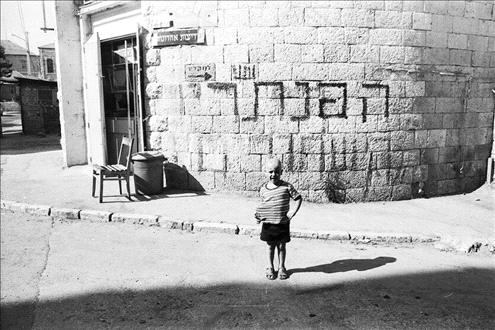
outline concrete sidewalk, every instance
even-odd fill
[[[24,151],[4,147],[13,136],[2,137],[1,174],[1,190],[2,208],[33,213],[50,213],[53,217],[75,218],[84,221],[116,221],[155,224],[172,228],[200,231],[207,231],[257,235],[260,227],[254,220],[254,211],[259,198],[246,197],[239,194],[199,193],[180,191],[166,188],[162,194],[151,196],[133,195],[132,201],[119,195],[117,182],[104,182],[104,203],[99,203],[97,198],[91,198],[91,170],[88,165],[62,169],[62,152],[57,144],[46,143],[45,147],[32,148]],[[484,186],[471,194],[403,201],[348,204],[319,204],[304,202],[301,209],[292,222],[291,229],[294,237],[352,240],[371,242],[393,241],[398,242],[433,242],[447,249],[452,248],[461,251],[475,251],[482,246],[488,246],[492,251],[495,244],[495,220],[494,205],[495,185]],[[130,190],[134,194],[134,183]]]

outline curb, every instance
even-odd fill
[[[165,229],[172,229],[198,232],[256,236],[261,232],[260,226],[250,225],[241,225],[200,221],[183,221],[155,215],[144,215],[128,213],[114,213],[106,211],[73,209],[69,208],[60,208],[44,205],[37,205],[12,201],[0,200],[1,209],[17,212],[27,213],[36,216],[49,216],[54,219],[65,220],[80,220],[92,222],[112,222],[161,227]],[[439,235],[432,236],[412,235],[393,233],[353,232],[339,231],[320,231],[305,229],[291,228],[291,237],[298,238],[337,241],[347,241],[358,244],[401,243],[435,243],[435,247],[444,250],[454,250],[467,253],[479,251],[482,245],[488,245],[490,251],[494,252],[495,242],[481,242],[477,241],[463,242],[458,241],[454,242],[450,239],[443,239]]]

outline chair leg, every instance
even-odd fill
[[[120,195],[122,195],[122,187],[121,182],[122,178],[119,174],[118,178],[119,190]]]
[[[96,175],[95,171],[93,169],[92,182],[92,197],[95,197],[96,179],[95,175]]]
[[[130,187],[130,178],[126,176],[125,178],[126,182],[127,190],[128,199],[131,200]]]
[[[103,201],[103,176],[101,172],[100,175],[100,187],[99,202],[102,203]]]

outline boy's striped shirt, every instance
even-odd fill
[[[291,184],[284,181],[281,181],[280,185],[274,188],[269,189],[266,184],[261,187],[260,191],[260,195],[262,202],[256,209],[256,217],[265,223],[278,224],[288,223],[287,213],[290,208],[290,197],[294,200],[300,197],[299,193]]]

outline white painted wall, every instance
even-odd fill
[[[81,56],[81,47],[80,32],[77,12],[77,8],[72,1],[68,1],[56,0],[55,5],[56,31],[57,35],[56,42],[56,65],[58,88],[58,95],[60,111],[61,135],[61,142],[63,153],[63,162],[64,166],[68,166],[87,164],[87,150],[83,96]]]

